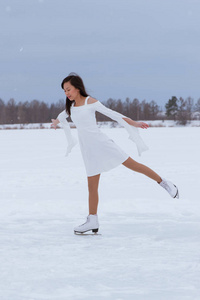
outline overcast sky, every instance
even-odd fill
[[[76,72],[82,77],[89,94],[102,102],[111,97],[115,99],[138,98],[141,102],[144,98],[148,101],[155,100],[161,107],[172,95],[185,97],[192,96],[196,101],[200,96],[200,0],[72,0],[0,0],[0,98],[7,102],[11,97],[18,101],[23,101],[36,99],[51,103],[65,98],[64,94],[60,87],[61,80],[71,72]]]

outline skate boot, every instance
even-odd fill
[[[92,230],[93,233],[97,233],[99,228],[98,217],[97,215],[88,215],[87,219],[85,223],[74,228],[74,232],[75,234],[78,233],[78,234],[86,232]]]
[[[179,194],[178,189],[172,182],[165,180],[167,179],[162,178],[162,181],[159,183],[161,187],[163,187],[171,196],[171,197],[179,199],[177,198],[179,198]]]

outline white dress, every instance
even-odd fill
[[[126,153],[111,139],[105,134],[101,132],[97,125],[96,121],[95,112],[97,111],[115,120],[119,123],[126,128],[130,135],[129,138],[135,141],[138,149],[139,154],[143,151],[147,150],[148,148],[144,143],[138,133],[137,129],[129,124],[121,118],[127,118],[123,115],[106,107],[98,101],[94,103],[90,104],[87,103],[89,96],[85,99],[85,104],[81,106],[74,106],[74,103],[72,104],[71,109],[71,118],[77,129],[80,147],[87,174],[88,177],[96,175],[109,170],[121,164],[130,156]],[[69,154],[72,148],[76,143],[74,138],[71,134],[70,128],[68,123],[66,119],[69,115],[64,111],[58,115],[57,119],[61,122],[67,138],[68,142],[68,148],[67,155]]]

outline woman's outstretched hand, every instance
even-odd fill
[[[138,122],[126,117],[124,118],[123,118],[128,124],[133,126],[136,127],[144,129],[146,129],[150,126],[146,123],[142,122]]]
[[[57,123],[58,125],[59,121],[58,119],[51,119],[52,122],[51,127],[52,128],[56,129],[57,127]]]
[[[149,126],[147,123],[141,122],[136,122],[136,127],[144,129],[147,129]]]

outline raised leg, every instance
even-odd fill
[[[128,168],[136,172],[137,172],[141,173],[158,182],[159,184],[162,180],[161,177],[151,169],[148,167],[144,165],[137,162],[130,157],[124,162],[123,161],[123,165]]]
[[[91,215],[97,214],[98,202],[98,188],[100,176],[100,174],[94,176],[88,177],[88,182],[89,200],[89,214],[93,214]]]

